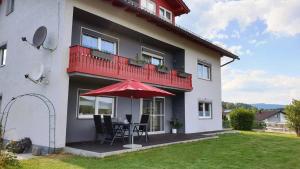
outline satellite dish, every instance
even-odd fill
[[[41,64],[39,70],[32,72],[32,74],[30,75],[33,80],[38,81],[41,79],[44,73],[44,66],[45,65]]]
[[[46,38],[47,34],[47,28],[44,26],[42,26],[38,28],[35,32],[35,34],[34,34],[32,43],[33,43],[32,45],[38,49],[42,46]]]
[[[45,81],[46,76],[45,73],[44,66],[45,65],[41,64],[39,70],[34,71],[30,74],[26,74],[25,77],[27,79],[28,79],[33,82],[37,84],[44,82],[46,84],[48,83],[47,80]]]

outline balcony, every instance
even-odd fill
[[[87,48],[80,46],[71,46],[70,49],[69,67],[67,70],[68,73],[80,73],[121,80],[128,79],[134,79],[143,82],[164,87],[172,88],[180,90],[188,91],[192,90],[192,76],[187,74],[187,77],[179,77],[177,70],[171,70],[167,73],[162,73],[157,70],[155,65],[147,64],[142,67],[140,67],[129,64],[129,59],[125,57],[114,55],[109,55],[110,59],[105,59],[97,57],[92,55],[92,49]]]

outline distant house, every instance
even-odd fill
[[[256,113],[256,121],[259,122],[264,122],[266,125],[266,130],[275,131],[281,131],[285,132],[290,130],[288,128],[287,125],[287,121],[285,115],[285,113],[281,110],[260,110],[260,111]]]
[[[281,110],[260,110],[260,111],[256,113],[256,121],[260,122],[271,123],[286,123],[285,113]]]
[[[232,110],[230,109],[226,109],[228,110],[223,110],[223,114],[222,112],[223,116],[224,117],[226,117],[229,121],[230,119],[230,115],[229,115]]]

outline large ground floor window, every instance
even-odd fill
[[[78,89],[78,112],[77,117],[80,119],[93,118],[93,115],[110,115],[113,117],[115,117],[115,98],[113,97],[98,97],[86,96],[82,96],[80,95],[89,91],[89,90]]]

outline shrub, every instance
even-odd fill
[[[25,138],[18,141],[12,141],[6,145],[6,149],[10,152],[19,154],[22,153],[27,152],[31,147],[32,143],[30,139],[31,138]]]
[[[18,168],[20,164],[19,163],[19,162],[14,154],[8,152],[3,150],[0,150],[0,169],[8,168],[11,167]]]
[[[290,105],[286,106],[285,110],[287,121],[288,119],[288,124],[290,128],[294,129],[298,137],[300,137],[300,100],[293,100],[293,101]]]
[[[231,126],[234,128],[232,129],[241,130],[252,130],[254,122],[255,115],[253,111],[249,109],[239,108],[232,110],[231,114],[230,112],[230,116]]]
[[[2,133],[2,127],[0,124],[0,169],[2,169],[12,167],[16,168],[19,167],[19,162],[14,154],[8,152],[4,150],[3,136]]]

